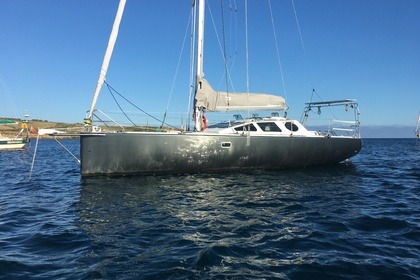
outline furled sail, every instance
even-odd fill
[[[261,93],[248,93],[228,92],[230,93],[222,92],[216,92],[204,78],[202,78],[197,81],[197,86],[195,98],[195,107],[205,109],[206,111],[219,112],[223,111],[248,110],[283,110],[287,109],[287,106],[284,97]]]
[[[91,105],[88,118],[91,119],[98,97],[105,79],[109,64],[114,47],[117,39],[119,28],[123,13],[126,2],[126,0],[120,0],[117,12],[108,44],[99,76],[97,84]]]

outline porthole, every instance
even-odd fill
[[[222,142],[221,145],[222,148],[231,148],[231,142]]]

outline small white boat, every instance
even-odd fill
[[[21,125],[21,129],[15,138],[5,137],[0,134],[0,150],[20,150],[25,149],[27,145],[29,142],[29,131],[28,127],[27,120],[24,120]],[[0,125],[6,125],[19,124],[15,121],[9,120],[0,120]]]

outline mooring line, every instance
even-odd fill
[[[79,159],[69,150],[60,142],[54,137],[52,138],[58,143],[71,155],[76,159],[79,164],[81,163]]]
[[[29,181],[31,178],[33,169],[36,155],[37,151],[38,144],[39,138],[39,133],[37,133],[37,135],[35,147],[34,153],[31,166],[29,177]]]

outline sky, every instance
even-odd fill
[[[223,52],[228,58],[228,67],[232,82],[228,86],[228,90],[274,93],[285,97],[290,108],[288,117],[300,119],[305,103],[309,101],[313,90],[324,100],[352,98],[358,101],[361,114],[360,119],[368,134],[380,127],[392,134],[392,127],[405,128],[404,133],[413,133],[420,108],[420,0],[293,0],[248,0],[247,25],[243,18],[245,13],[244,0],[225,0],[226,7],[221,14],[220,1],[209,0],[206,17],[204,57],[205,78],[218,90],[226,91]],[[73,123],[82,122],[90,106],[118,4],[118,0],[36,0],[0,0],[0,117],[21,117],[27,113],[33,119]],[[137,107],[119,101],[125,112],[144,115],[138,108],[160,118],[167,109],[169,117],[187,116],[190,85],[190,41],[189,20],[191,12],[191,0],[171,0],[151,1],[127,0],[118,38],[107,74],[107,83]],[[108,89],[104,87],[96,107],[118,121],[124,118]],[[246,62],[244,27],[248,28],[248,68]]]

